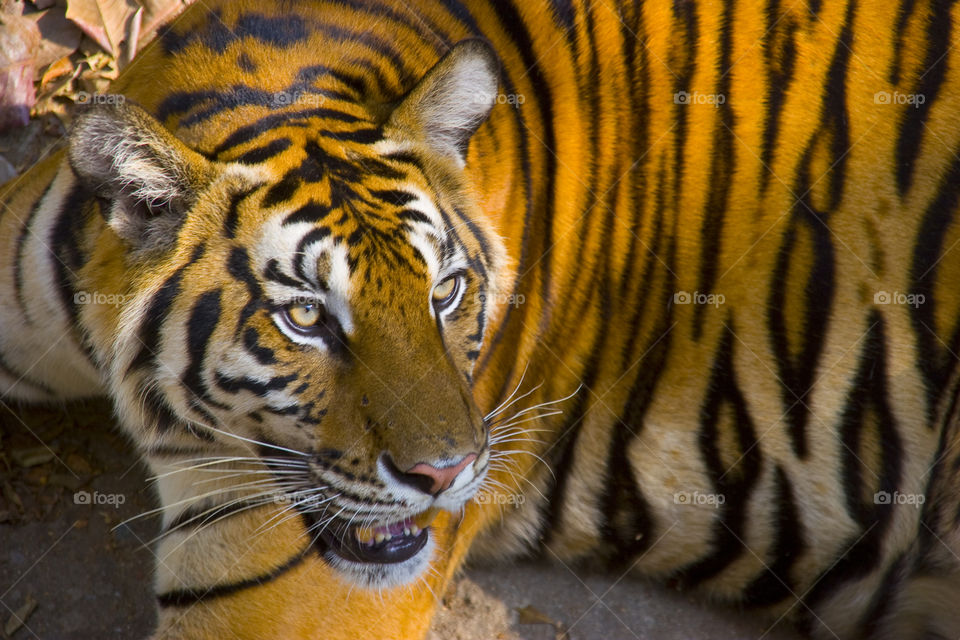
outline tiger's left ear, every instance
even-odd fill
[[[185,145],[142,108],[131,104],[94,105],[78,111],[75,116],[70,136],[69,152],[70,165],[79,180],[106,203],[103,212],[110,227],[135,250],[161,249],[174,243],[177,231],[203,185],[211,180],[213,173],[212,163]]]
[[[403,99],[390,116],[386,128],[402,138],[411,138],[423,142],[435,152],[455,160],[463,166],[470,138],[487,117],[497,100],[499,69],[498,59],[490,44],[480,39],[467,39],[456,44],[423,78]]]

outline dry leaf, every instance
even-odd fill
[[[11,456],[21,467],[31,467],[46,463],[54,458],[54,452],[47,447],[32,447],[15,449],[11,452]]]
[[[561,622],[555,621],[546,614],[530,604],[524,607],[516,609],[518,616],[518,623],[526,625],[535,624],[545,624],[553,627],[555,640],[570,640],[569,632],[565,625]]]
[[[41,78],[41,87],[46,88],[49,82],[64,75],[72,73],[74,69],[69,56],[64,56],[49,66]]]
[[[139,4],[145,9],[142,21],[140,42],[141,46],[146,43],[152,38],[159,27],[171,20],[185,9],[194,0],[138,0]]]
[[[127,22],[137,9],[136,3],[131,0],[69,0],[66,14],[67,18],[71,20],[85,33],[98,42],[102,48],[116,57],[121,53],[120,44],[125,39]]]
[[[28,595],[25,602],[16,612],[12,613],[3,629],[4,633],[9,637],[24,625],[26,621],[36,608],[37,604],[36,600],[30,595]]]
[[[29,121],[29,113],[36,100],[34,83],[36,68],[33,56],[39,45],[40,35],[36,24],[30,20],[17,15],[0,14],[0,83],[0,132],[12,128],[26,126]]]
[[[528,605],[517,609],[518,615],[518,622],[525,625],[534,624],[545,624],[555,626],[555,621],[537,608],[531,605]]]
[[[79,46],[83,34],[71,21],[67,19],[63,8],[55,8],[42,12],[26,16],[36,23],[40,31],[41,41],[36,53],[36,68],[42,68],[74,52]]]

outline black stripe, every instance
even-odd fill
[[[291,141],[287,138],[277,138],[264,145],[257,147],[246,152],[237,158],[236,161],[245,164],[256,164],[261,163],[279,154],[291,146]]]
[[[899,84],[903,52],[905,43],[904,34],[906,26],[914,11],[916,0],[902,0],[898,11],[896,27],[893,36],[893,54],[889,78],[890,84],[895,86]]]
[[[419,223],[432,224],[432,222],[428,216],[421,212],[413,209],[404,209],[397,213],[398,218],[402,220]]]
[[[691,88],[690,84],[697,68],[699,24],[697,20],[695,3],[675,0],[671,5],[674,18],[674,49],[683,53],[682,64],[675,67],[674,97],[682,93],[689,93]],[[672,194],[674,209],[679,212],[686,156],[686,144],[688,125],[688,112],[691,107],[676,100],[674,111],[675,119],[674,170]]]
[[[855,534],[843,545],[850,550],[835,564],[817,578],[807,598],[807,603],[813,612],[837,588],[846,582],[868,575],[884,560],[883,540],[897,506],[890,501],[883,503],[876,498],[877,493],[886,492],[891,497],[900,485],[903,468],[903,454],[901,438],[889,404],[890,400],[887,387],[889,373],[886,351],[885,325],[881,315],[874,310],[868,320],[870,327],[866,333],[860,359],[840,424],[843,493],[849,514],[861,526],[862,534]],[[880,458],[875,469],[863,468],[861,443],[866,439],[879,452]],[[808,627],[813,624],[812,614],[805,614],[801,622]],[[877,484],[872,479],[875,472],[881,476]],[[871,483],[865,485],[864,475]]]
[[[219,321],[222,309],[221,303],[222,289],[213,289],[202,294],[193,305],[187,325],[187,353],[189,357],[187,366],[181,377],[181,384],[194,396],[189,399],[192,408],[198,411],[207,418],[211,417],[203,408],[204,403],[217,408],[226,409],[226,405],[216,401],[210,394],[206,383],[203,378],[203,366],[210,340]]]
[[[922,304],[910,306],[910,313],[917,345],[916,363],[923,376],[926,393],[928,426],[933,428],[936,406],[951,371],[957,364],[950,350],[945,348],[936,334],[945,335],[945,331],[936,320],[938,304],[935,288],[940,279],[941,259],[947,249],[944,245],[948,231],[954,223],[960,202],[960,160],[955,160],[948,172],[942,176],[937,195],[923,215],[915,240],[910,271],[911,293],[924,296]]]
[[[23,266],[24,258],[23,254],[27,237],[34,234],[32,226],[36,216],[56,181],[55,176],[46,187],[40,197],[31,208],[27,217],[22,224],[17,238],[14,259],[12,265],[14,277],[14,283],[15,293],[19,308],[23,311],[23,316],[27,324],[33,324],[27,309],[26,301],[24,297]]]
[[[283,564],[263,574],[250,578],[234,582],[218,584],[208,588],[179,589],[157,594],[158,605],[162,608],[177,607],[189,607],[199,603],[230,595],[248,589],[266,584],[280,577],[303,562],[307,555],[307,550],[303,549]]]
[[[311,245],[319,242],[331,234],[331,230],[327,227],[318,227],[311,230],[301,238],[297,245],[295,254],[293,260],[293,267],[296,274],[304,280],[310,282],[314,282],[318,280],[318,275],[315,269],[310,275],[305,271],[303,263],[307,248]],[[328,289],[326,282],[316,282],[324,292]]]
[[[926,122],[932,110],[941,87],[945,81],[949,58],[948,54],[952,45],[950,39],[952,27],[951,14],[955,0],[932,0],[928,20],[926,37],[928,45],[925,59],[921,66],[923,75],[915,89],[915,93],[924,96],[924,104],[912,105],[906,108],[897,143],[896,156],[896,176],[899,193],[903,197],[911,185],[913,174],[922,144]]]
[[[278,16],[269,16],[256,12],[250,12],[239,15],[233,27],[229,27],[224,23],[220,10],[208,12],[206,20],[202,25],[184,34],[177,33],[172,29],[166,29],[161,38],[161,43],[167,55],[176,55],[192,44],[197,43],[219,54],[223,54],[230,45],[245,38],[251,38],[262,44],[279,48],[289,48],[307,39],[310,32],[307,22],[301,17],[294,14],[286,14]]]
[[[317,223],[331,213],[331,208],[326,205],[322,205],[311,201],[289,214],[284,220],[282,224],[287,225],[304,222],[311,223]]]
[[[281,271],[277,258],[271,258],[268,262],[264,270],[264,277],[267,279],[289,287],[302,288],[304,283],[294,279]]]
[[[379,141],[383,138],[383,132],[379,129],[368,127],[354,130],[336,131],[324,131],[319,134],[322,137],[342,142],[353,142],[361,144],[373,144]]]
[[[847,76],[853,43],[852,31],[856,10],[856,0],[850,0],[845,16],[844,23],[826,79],[825,94],[822,100],[821,115],[823,126],[831,132],[831,146],[832,160],[829,172],[830,182],[828,210],[833,211],[839,204],[842,197],[845,181],[847,158],[850,147],[848,122],[849,118],[847,100]]]
[[[764,193],[773,174],[770,167],[777,144],[777,139],[785,98],[795,76],[796,64],[796,37],[797,25],[790,17],[782,15],[780,11],[780,0],[770,0],[767,11],[767,36],[764,50],[768,74],[766,107],[766,116],[764,120],[763,143],[761,154],[761,160],[765,169],[760,175],[760,194]]]
[[[286,376],[277,376],[271,377],[267,382],[262,382],[245,376],[240,378],[230,377],[218,371],[215,373],[215,380],[218,387],[230,394],[235,394],[242,390],[248,391],[259,397],[263,398],[271,392],[284,389],[291,382],[297,379],[298,375],[294,373]]]
[[[744,589],[742,600],[748,606],[763,607],[771,605],[793,594],[791,571],[794,564],[806,550],[802,523],[789,478],[781,466],[777,464],[774,480],[774,487],[776,506],[776,525],[775,542],[769,556],[769,566]]]
[[[276,358],[273,350],[259,344],[259,333],[255,327],[247,327],[243,334],[243,343],[246,350],[254,356],[258,363],[265,365],[277,364]]]
[[[61,203],[47,240],[47,250],[51,258],[50,262],[55,272],[55,284],[62,308],[68,317],[72,335],[90,363],[95,364],[97,360],[84,334],[79,319],[74,279],[85,263],[87,258],[81,250],[81,243],[84,238],[83,231],[92,214],[92,194],[80,182],[74,184]]]
[[[794,192],[803,195],[794,205],[788,229],[784,235],[773,273],[767,310],[767,319],[772,348],[775,355],[786,419],[790,428],[788,432],[794,452],[802,459],[808,452],[806,431],[811,412],[804,399],[811,390],[824,347],[836,285],[835,253],[831,233],[828,227],[829,215],[814,208],[810,195],[810,169],[815,141],[811,141],[800,161]],[[803,306],[805,310],[800,334],[804,342],[797,358],[793,358],[789,348],[787,322],[785,314],[787,296],[790,291],[796,296],[796,286],[788,281],[791,263],[796,255],[802,262],[806,260],[806,255],[797,256],[796,235],[802,231],[808,232],[812,246],[812,265],[803,287]]]
[[[250,196],[258,187],[234,193],[231,197],[227,212],[224,219],[223,228],[223,233],[224,237],[231,239],[235,238],[239,222],[239,207],[243,200]]]
[[[188,448],[178,446],[162,445],[149,446],[144,452],[144,456],[177,457],[181,457],[185,456],[196,457],[209,454],[209,449],[205,447],[201,448],[196,447]]]
[[[153,362],[160,351],[160,337],[161,329],[180,291],[183,274],[186,268],[199,260],[205,252],[205,244],[200,244],[194,250],[188,261],[177,269],[163,284],[152,297],[138,330],[138,341],[141,346],[137,354],[133,359],[125,372],[124,377],[131,375],[134,371]]]
[[[546,513],[542,519],[537,539],[542,547],[548,547],[550,543],[560,532],[560,525],[562,514],[570,510],[565,504],[568,485],[571,481],[571,472],[577,456],[579,438],[582,431],[589,391],[584,386],[573,399],[574,403],[567,414],[568,418],[560,425],[556,432],[560,434],[553,444],[548,466],[552,471],[551,477],[555,478],[554,485],[547,495]]]
[[[901,554],[889,567],[881,580],[880,585],[874,592],[871,602],[861,617],[857,627],[863,638],[876,638],[881,637],[880,632],[883,621],[888,618],[889,613],[898,610],[898,604],[895,599],[900,595],[900,588],[909,578],[909,573],[913,558],[906,554]],[[931,640],[936,636],[931,635]]]
[[[235,333],[239,334],[245,324],[261,305],[263,301],[263,292],[261,287],[250,268],[250,258],[245,248],[235,247],[231,251],[228,259],[227,268],[228,272],[231,276],[245,285],[248,293],[249,299],[240,312],[235,329]]]
[[[372,197],[400,208],[404,207],[411,202],[418,198],[415,194],[399,189],[395,189],[381,190],[371,189],[367,191]]]
[[[26,374],[14,369],[13,366],[4,359],[2,353],[0,353],[0,374],[4,374],[11,379],[10,391],[21,385],[26,385],[34,388],[34,390],[46,395],[51,399],[58,398],[59,394],[55,392],[47,385],[39,381],[29,378]],[[0,392],[0,398],[4,397],[9,393],[9,389],[7,392]]]
[[[138,383],[139,399],[144,410],[154,421],[153,427],[160,434],[166,433],[181,422],[161,392],[153,385],[148,382]]]
[[[552,9],[553,17],[561,31],[565,33],[569,37],[574,36],[576,12],[571,0],[550,0],[550,8]]]
[[[735,173],[734,132],[736,122],[730,101],[730,80],[732,68],[732,36],[735,6],[733,0],[724,0],[724,8],[720,29],[720,52],[719,69],[721,76],[715,88],[715,95],[724,97],[723,103],[716,107],[719,116],[709,153],[711,167],[706,206],[700,231],[699,268],[697,291],[714,294],[729,194]],[[699,340],[702,334],[705,316],[710,308],[707,304],[695,304],[694,309],[693,339]]]
[[[747,507],[762,469],[762,456],[756,441],[756,431],[733,366],[735,332],[728,320],[728,328],[724,333],[712,366],[708,392],[700,411],[700,426],[699,448],[709,475],[714,481],[714,492],[724,497],[723,503],[718,505],[709,554],[679,570],[675,577],[684,587],[692,588],[719,574],[743,554]],[[720,450],[732,440],[736,443],[736,451],[727,451],[727,457],[736,461],[735,465],[728,469]],[[723,427],[733,430],[734,439],[720,432],[720,417],[725,414],[731,417]],[[721,411],[725,404],[731,411]]]
[[[295,111],[287,111],[266,116],[238,129],[231,134],[213,150],[212,155],[219,156],[229,149],[249,141],[273,128],[287,126],[314,126],[307,119],[314,118],[321,118],[348,123],[360,122],[359,118],[353,115],[326,108],[312,108]]]

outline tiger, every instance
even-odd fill
[[[566,562],[596,562],[795,625],[812,638],[951,638],[960,634],[960,412],[958,397],[960,318],[960,6],[951,0],[499,0],[267,2],[208,0],[175,18],[110,87],[76,111],[67,145],[1,190],[0,388],[5,399],[37,404],[104,395],[153,474],[162,519],[154,581],[158,618],[153,638],[422,638],[445,588],[465,561],[540,554]]]

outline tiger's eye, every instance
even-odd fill
[[[288,307],[287,312],[290,319],[294,324],[302,328],[309,328],[314,326],[318,321],[320,317],[320,311],[316,304],[300,304]]]
[[[449,303],[455,295],[457,291],[459,282],[459,276],[452,276],[447,278],[434,287],[432,296],[435,303],[442,306]]]

